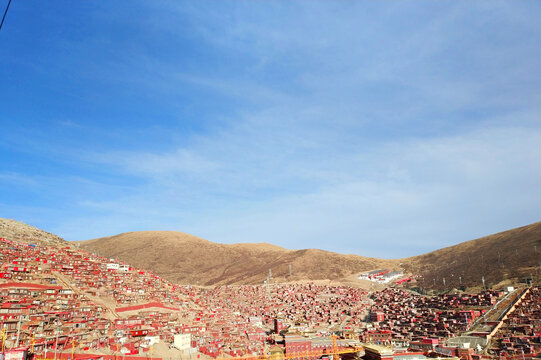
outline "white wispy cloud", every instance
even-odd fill
[[[181,228],[216,241],[267,241],[294,248],[315,247],[338,251],[385,256],[382,245],[393,247],[392,256],[411,255],[423,249],[436,248],[459,241],[520,225],[526,220],[535,222],[537,205],[533,200],[541,194],[537,185],[541,171],[539,154],[530,150],[540,145],[538,129],[510,126],[489,128],[483,127],[458,135],[422,139],[394,140],[343,152],[328,153],[326,147],[313,147],[308,153],[291,141],[273,144],[271,139],[279,139],[292,130],[274,129],[267,140],[261,128],[253,129],[253,139],[237,129],[210,137],[188,149],[161,154],[126,153],[120,158],[107,156],[108,161],[116,161],[119,169],[147,180],[132,196],[103,204],[121,216],[133,215],[137,218],[146,218],[145,224],[160,224],[170,229]],[[185,151],[192,153],[189,158],[199,161],[186,161]],[[221,166],[204,166],[212,161]]]
[[[234,113],[221,114],[221,124],[166,151],[105,152],[93,157],[97,161],[145,181],[139,190],[115,204],[105,202],[116,214],[124,214],[119,204],[137,210],[146,225],[159,224],[167,228],[180,228],[217,241],[269,241],[289,247],[315,247],[385,256],[381,245],[396,249],[391,256],[412,255],[418,250],[438,247],[536,220],[536,203],[531,199],[538,195],[539,153],[531,150],[539,146],[539,128],[534,124],[540,108],[531,105],[531,91],[517,92],[507,86],[516,81],[527,84],[526,74],[532,67],[513,68],[514,57],[492,46],[475,47],[484,35],[457,29],[457,22],[467,24],[463,4],[447,4],[448,11],[434,19],[429,12],[414,14],[426,20],[414,24],[405,17],[412,8],[397,6],[384,9],[361,5],[341,7],[319,3],[287,7],[285,17],[269,16],[284,11],[282,3],[257,7],[241,3],[224,15],[220,8],[172,5],[172,10],[187,14],[195,26],[191,29],[211,49],[244,53],[246,69],[232,76],[221,74],[184,73],[167,60],[154,60],[151,69],[169,78],[167,91],[188,84],[219,96],[242,101]],[[290,74],[280,81],[259,81],[280,68],[280,61],[287,63]],[[177,31],[175,22],[155,22],[156,27]],[[497,5],[481,4],[487,11],[506,12]],[[158,206],[169,218],[161,221],[153,212]],[[498,62],[485,70],[478,68],[487,61]],[[499,73],[500,69],[509,67],[509,73]],[[336,16],[322,16],[337,10]]]
[[[128,42],[97,35],[82,42],[62,43],[72,53],[101,55],[64,64],[69,75],[83,63],[87,72],[78,81],[115,89],[111,92],[89,91],[89,102],[117,107],[102,100],[113,93],[122,109],[110,115],[107,107],[98,121],[59,116],[69,121],[56,122],[55,135],[63,131],[66,139],[36,130],[23,130],[2,144],[47,160],[61,170],[56,174],[18,171],[2,172],[0,182],[13,184],[20,177],[41,194],[38,209],[54,207],[48,221],[55,224],[51,229],[74,241],[126,231],[155,229],[182,230],[220,242],[266,241],[292,248],[314,247],[373,256],[407,256],[538,220],[541,171],[539,81],[539,20],[533,22],[529,3],[516,8],[506,2],[426,2],[421,7],[409,2],[386,4],[363,2],[168,2],[139,2],[145,16],[118,17],[121,12],[95,11],[91,16],[130,28],[139,23],[146,30]],[[109,117],[125,124],[119,128],[106,124]],[[28,213],[37,216],[36,207],[29,206]]]

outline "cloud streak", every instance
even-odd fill
[[[37,58],[39,62],[17,61],[18,66],[0,61],[0,71],[12,71],[20,81],[20,92],[6,95],[6,131],[0,132],[0,148],[15,162],[2,164],[0,183],[4,188],[0,210],[73,240],[104,236],[124,231],[155,229],[181,230],[221,242],[265,241],[291,248],[313,247],[371,256],[398,257],[411,255],[538,220],[541,172],[540,135],[540,60],[539,3],[521,2],[517,6],[504,2],[427,2],[421,7],[407,1],[385,5],[367,2],[337,3],[313,2],[170,2],[114,3],[115,11],[83,6],[51,26],[55,36],[45,42],[31,32],[16,34],[8,47],[18,59]],[[37,25],[50,20],[23,3],[21,11]],[[21,55],[18,44],[36,40],[39,52]]]
[[[188,150],[202,157],[201,164],[213,161],[222,166],[201,167],[198,162],[186,162],[185,149],[163,154],[124,154],[116,166],[133,175],[145,178],[153,196],[147,200],[147,193],[141,189],[136,196],[128,199],[130,209],[151,209],[156,196],[171,217],[169,228],[175,228],[175,213],[185,229],[213,240],[230,242],[266,241],[292,248],[312,247],[377,256],[407,256],[501,230],[535,221],[538,205],[532,200],[541,195],[537,185],[541,171],[539,154],[529,150],[539,145],[539,135],[527,128],[510,126],[487,129],[483,128],[456,136],[387,142],[330,158],[325,148],[311,149],[308,157],[302,156],[302,146],[296,147],[289,140],[288,156],[272,159],[272,154],[280,154],[280,143],[272,147],[258,147],[264,140],[255,138],[251,144],[235,145],[248,138],[244,132],[221,133]],[[177,209],[174,203],[181,203],[183,209],[194,209],[193,213]],[[160,215],[147,214],[151,221],[159,222]],[[382,244],[396,251],[382,251]],[[282,133],[275,131],[272,138],[280,138]],[[115,156],[105,156],[110,161]]]

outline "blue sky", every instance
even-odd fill
[[[386,1],[146,1],[13,0],[0,37],[0,216],[32,224],[70,240],[81,240],[139,230],[180,230],[217,242],[268,242],[294,249],[319,248],[338,252],[390,258],[410,256],[540,220],[541,197],[541,3],[535,1]]]

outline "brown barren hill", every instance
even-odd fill
[[[18,242],[33,243],[51,246],[64,246],[69,244],[65,240],[58,236],[35,227],[12,219],[6,219],[0,218],[0,238],[4,238]]]
[[[423,275],[420,285],[427,288],[444,288],[443,280],[445,277],[445,289],[457,288],[461,285],[468,287],[474,286],[481,287],[483,276],[487,287],[494,285],[508,279],[520,280],[528,277],[539,280],[541,276],[541,221],[536,223],[465,242],[422,255],[400,260],[407,272]]]
[[[187,284],[211,285],[230,284],[252,284],[261,283],[268,277],[270,268],[274,280],[279,282],[298,281],[319,281],[350,282],[361,272],[378,268],[394,269],[403,268],[407,273],[421,275],[420,285],[426,288],[443,288],[443,277],[446,281],[445,288],[449,289],[464,286],[481,286],[481,277],[484,276],[487,287],[508,279],[519,279],[532,276],[536,279],[540,278],[541,246],[541,222],[533,224],[459,244],[422,255],[398,260],[388,260],[351,255],[344,255],[316,249],[290,250],[266,243],[246,244],[218,244],[185,233],[169,231],[148,231],[124,233],[119,235],[80,242],[81,248],[98,253],[103,256],[118,259],[138,267],[150,270],[172,281]]]
[[[487,287],[509,280],[515,280],[530,277],[537,281],[541,281],[541,222],[532,224],[455,245],[422,255],[398,260],[387,260],[351,255],[344,255],[316,249],[290,250],[267,243],[218,244],[185,233],[172,231],[152,231],[130,232],[109,237],[77,242],[81,248],[109,258],[119,259],[133,266],[152,271],[174,282],[195,285],[249,284],[262,283],[268,276],[271,268],[273,280],[280,282],[325,281],[358,285],[357,276],[361,272],[378,268],[393,269],[403,268],[409,274],[422,275],[419,286],[444,289],[443,278],[447,289],[457,288],[461,285],[480,287],[483,276]],[[14,220],[0,219],[0,236],[12,240],[54,246],[74,245],[53,234]]]
[[[114,236],[79,242],[81,248],[97,253],[102,256],[118,259],[137,267],[148,269],[172,281],[188,284],[210,285],[227,284],[256,284],[265,281],[271,269],[273,279],[280,281],[318,280],[339,280],[357,273],[379,267],[396,264],[396,261],[389,261],[352,255],[344,255],[315,249],[299,250],[288,250],[268,243],[245,244],[218,244],[182,232],[164,231],[142,231],[125,233]]]

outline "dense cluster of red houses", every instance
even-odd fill
[[[31,346],[31,351],[40,354],[65,351],[94,351],[99,350],[128,355],[147,353],[156,342],[174,343],[175,334],[189,334],[191,347],[201,353],[215,358],[220,355],[241,356],[248,354],[262,354],[270,339],[268,335],[270,329],[282,330],[293,325],[304,331],[324,331],[328,333],[330,328],[347,329],[359,325],[367,304],[367,293],[357,289],[309,284],[305,285],[278,285],[205,288],[175,285],[148,271],[132,268],[122,262],[97,256],[81,250],[68,247],[60,248],[20,243],[2,239],[0,243],[0,259],[2,263],[0,290],[2,305],[0,312],[0,326],[4,335],[4,347]]]
[[[435,338],[441,340],[456,336],[469,329],[470,324],[486,310],[474,310],[473,307],[480,308],[492,305],[498,297],[498,292],[489,291],[473,295],[444,295],[431,297],[416,295],[407,291],[389,288],[380,292],[374,293],[372,297],[375,304],[371,307],[370,319],[372,327],[368,328],[361,336],[364,341],[382,344],[400,343],[404,344],[429,338]]]
[[[444,350],[443,341],[461,334],[502,296],[501,292],[487,291],[473,295],[422,296],[391,288],[370,294],[362,289],[314,284],[270,284],[206,288],[173,284],[149,271],[133,268],[122,262],[97,256],[73,247],[62,248],[20,243],[2,239],[0,243],[0,341],[2,350],[24,348],[43,357],[51,358],[61,353],[82,353],[121,354],[125,356],[151,354],[153,346],[159,343],[178,347],[178,336],[188,336],[189,353],[215,358],[221,356],[252,356],[276,351],[309,359],[306,354],[313,351],[325,352],[354,347],[360,341],[426,351],[439,347]],[[540,314],[539,288],[533,288],[515,306],[511,314],[499,328],[492,343],[493,351],[501,355],[521,353],[532,354],[539,352]],[[471,359],[470,349],[461,357]],[[343,338],[330,340],[335,333]]]
[[[156,311],[142,311],[132,317],[138,320],[137,326],[127,327],[116,322],[115,306],[143,302],[184,305],[184,300],[172,284],[149,272],[132,269],[120,272],[107,268],[110,260],[93,256],[85,252],[68,248],[60,248],[18,243],[3,239],[0,243],[0,258],[2,265],[0,292],[2,303],[0,310],[0,326],[2,330],[3,346],[16,347],[22,345],[31,346],[32,352],[39,353],[68,350],[108,349],[126,354],[133,354],[148,350],[150,345],[157,339],[171,338],[177,329],[171,324],[178,319],[176,314]],[[145,329],[145,338],[135,329]]]
[[[541,351],[541,294],[540,287],[533,287],[525,289],[522,295],[511,301],[512,297],[503,297],[504,291],[484,291],[478,294],[462,294],[431,296],[421,296],[407,291],[389,288],[372,294],[373,304],[369,317],[370,325],[361,333],[361,338],[364,343],[380,344],[397,348],[406,348],[417,351],[433,352],[468,359],[481,358],[476,344],[490,344],[488,353],[503,358],[511,358],[518,355],[528,357],[539,356]],[[489,309],[501,300],[500,309],[493,312],[501,316],[484,325],[491,330],[487,332],[474,332],[472,327]],[[446,340],[461,339],[460,335],[469,335],[460,340],[446,344]]]
[[[200,352],[214,357],[222,351],[232,356],[242,356],[248,354],[261,354],[267,344],[276,342],[267,335],[271,330],[278,334],[283,330],[295,331],[323,336],[330,334],[331,329],[347,329],[359,325],[368,303],[367,294],[364,290],[351,288],[310,284],[301,284],[279,285],[268,285],[222,286],[209,289],[192,287],[188,295],[199,308],[195,321],[205,319],[205,329],[196,343]]]
[[[278,333],[288,324],[304,331],[320,331],[339,330],[359,325],[369,304],[366,291],[352,288],[311,284],[295,284],[281,285],[238,286],[232,287],[226,286],[200,290],[199,297],[204,306],[215,309],[222,309],[226,308],[239,313],[245,318],[260,317],[262,322],[272,325],[276,318],[279,325]]]
[[[508,316],[503,320],[502,325],[495,334],[492,340],[492,352],[500,357],[507,356],[517,356],[537,354],[541,353],[541,287],[531,287],[515,305]]]

